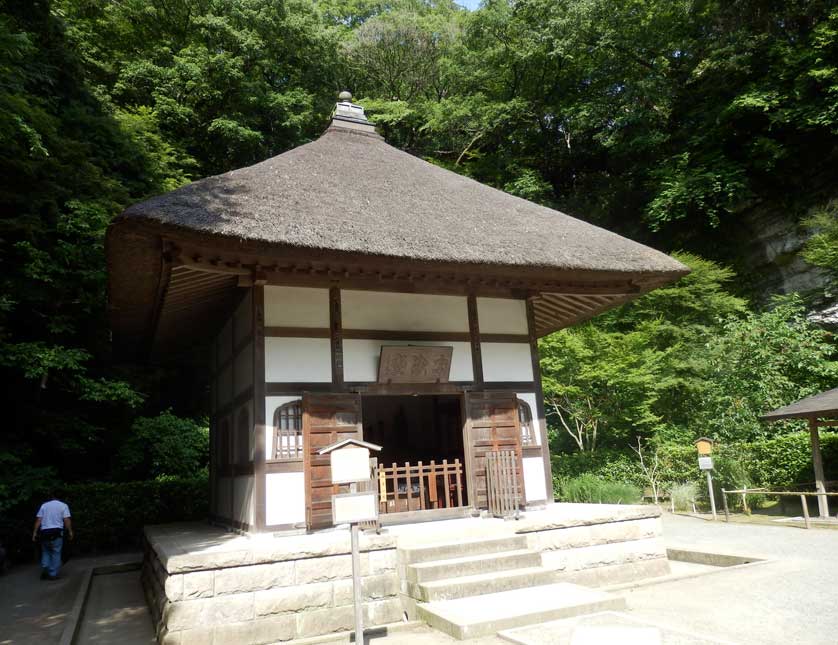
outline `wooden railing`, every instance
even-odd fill
[[[380,513],[391,513],[459,507],[463,506],[463,468],[459,458],[450,463],[447,459],[438,464],[433,460],[426,464],[420,462],[413,464],[406,462],[402,465],[395,463],[388,467],[379,465],[375,476],[379,486]]]
[[[490,514],[496,517],[517,517],[521,501],[518,473],[517,472],[518,459],[515,450],[503,450],[486,453],[486,475],[488,506]]]

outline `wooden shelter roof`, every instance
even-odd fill
[[[538,336],[591,316],[688,273],[688,268],[665,254],[555,210],[521,199],[434,165],[387,144],[364,119],[335,117],[329,129],[317,140],[254,165],[195,182],[130,207],[110,226],[107,239],[111,317],[116,341],[136,347],[140,344],[171,344],[185,324],[193,335],[230,307],[238,285],[256,281],[321,284],[372,281],[381,288],[430,291],[444,289],[488,295],[523,293],[534,298]]]
[[[838,418],[838,387],[818,394],[803,398],[795,402],[772,411],[762,416],[761,419],[768,421],[774,421],[793,418],[805,418],[809,419],[826,418]]]

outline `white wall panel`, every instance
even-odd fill
[[[329,328],[329,289],[275,286],[266,286],[264,292],[265,326],[275,326],[317,328]]]
[[[386,345],[397,346],[411,345],[428,346],[449,346],[453,347],[451,367],[449,381],[473,381],[473,375],[470,342],[414,341],[405,341],[345,339],[343,343],[344,373],[344,380],[348,382],[373,382],[377,380],[381,346]]]
[[[265,439],[265,454],[267,459],[273,459],[273,441],[274,437],[273,416],[277,408],[286,403],[296,400],[301,399],[302,395],[296,396],[267,396],[265,399],[265,420],[266,424]]]
[[[528,334],[528,328],[526,314],[526,301],[513,299],[483,298],[477,298],[478,321],[480,333],[515,334]]]
[[[331,382],[331,341],[327,338],[299,338],[271,337],[265,339],[265,370],[267,382]]]
[[[265,512],[267,525],[305,523],[305,506],[304,473],[271,473],[266,475],[266,507]]]
[[[543,457],[539,456],[537,457],[526,457],[522,460],[523,466],[525,497],[528,502],[546,500],[547,496]]]
[[[238,394],[245,390],[253,384],[253,343],[248,343],[236,357],[234,361],[234,375],[235,393]]]
[[[481,343],[481,349],[484,378],[485,382],[512,381],[533,381],[533,375],[530,345],[526,343],[485,343]]]
[[[372,329],[398,331],[469,332],[468,322],[467,299],[461,296],[454,296],[342,290],[342,323],[344,329]]]
[[[538,411],[536,403],[536,394],[531,392],[529,393],[517,393],[517,398],[527,402],[528,403],[532,414],[534,436],[536,445],[541,445],[541,425],[540,420],[538,417]]]
[[[252,289],[247,289],[246,294],[237,309],[234,315],[234,333],[235,345],[237,345],[250,335],[252,330]]]

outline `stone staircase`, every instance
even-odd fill
[[[513,535],[478,539],[467,539],[450,543],[415,546],[398,549],[399,572],[403,594],[415,605],[415,616],[433,627],[459,639],[472,638],[495,633],[499,630],[600,611],[622,609],[626,603],[622,598],[574,584],[558,582],[558,572],[543,565],[540,552],[527,548],[526,536]]]

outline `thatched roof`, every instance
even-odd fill
[[[838,387],[818,394],[807,397],[763,415],[761,418],[768,421],[774,421],[793,418],[838,418]]]
[[[684,266],[664,254],[576,218],[511,195],[439,167],[386,144],[378,135],[332,127],[319,139],[252,166],[201,180],[127,208],[122,218],[146,220],[169,227],[200,231],[220,236],[309,249],[355,252],[386,257],[434,261],[601,271],[683,274]]]
[[[539,335],[591,316],[687,273],[687,268],[667,255],[570,216],[505,193],[432,164],[388,145],[365,119],[359,107],[342,102],[330,127],[319,139],[249,167],[205,179],[129,207],[110,227],[107,243],[112,321],[116,337],[134,344],[142,337],[150,341],[162,328],[189,325],[184,312],[191,312],[196,322],[229,307],[237,281],[228,274],[214,282],[200,279],[204,310],[182,296],[190,287],[176,282],[194,278],[187,265],[167,256],[166,245],[182,241],[200,246],[203,257],[225,248],[227,256],[215,258],[216,266],[230,267],[230,254],[239,254],[238,266],[276,267],[289,258],[311,262],[308,270],[328,276],[350,275],[350,260],[360,276],[369,276],[362,266],[368,262],[389,270],[389,276],[405,271],[410,278],[444,268],[448,277],[468,274],[469,292],[479,292],[484,278],[517,280],[519,292],[547,294],[535,310]],[[565,299],[549,280],[571,280],[576,287]],[[178,320],[167,318],[167,292],[176,291]],[[586,284],[600,280],[600,295],[585,300]],[[623,284],[619,289],[602,288],[603,280]],[[347,116],[341,114],[341,106],[356,111]],[[299,264],[288,270],[302,274]],[[536,274],[540,282],[526,282]]]

